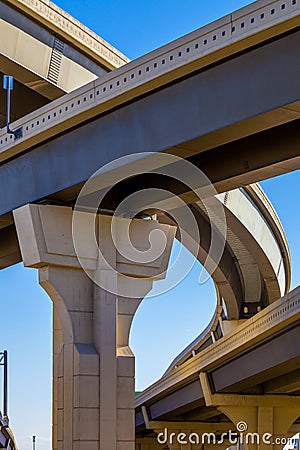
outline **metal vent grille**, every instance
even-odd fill
[[[49,81],[57,85],[59,76],[61,64],[64,48],[64,43],[55,38],[54,41],[51,55],[48,73],[47,77]]]
[[[229,194],[228,190],[225,194],[224,199],[224,204],[226,207],[228,200]]]

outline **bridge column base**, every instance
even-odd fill
[[[129,346],[130,327],[135,312],[144,296],[151,290],[153,282],[165,276],[175,231],[174,227],[160,225],[156,222],[139,220],[130,221],[134,231],[131,241],[132,246],[140,249],[148,241],[149,233],[154,229],[158,229],[166,235],[164,253],[154,261],[143,263],[133,260],[126,259],[127,241],[123,242],[129,222],[122,218],[117,224],[118,249],[111,235],[111,216],[97,216],[97,220],[88,213],[81,213],[80,220],[83,224],[82,235],[77,236],[75,244],[79,246],[80,264],[75,247],[72,227],[73,213],[71,208],[55,206],[27,205],[14,212],[14,216],[22,255],[25,266],[38,268],[39,272],[39,282],[52,299],[54,309],[53,346],[53,450],[135,450],[134,399],[134,356]],[[90,245],[91,237],[85,242],[85,235],[92,219],[99,243],[96,249]]]

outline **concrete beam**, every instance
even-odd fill
[[[168,430],[196,430],[201,433],[210,432],[215,432],[213,433],[221,432],[225,432],[230,430],[231,424],[227,422],[212,422],[190,421],[164,421],[150,420],[147,409],[144,405],[142,411],[146,428],[148,430],[155,430],[156,432],[167,429]]]
[[[222,179],[224,190],[232,189],[232,184],[225,185],[225,181],[235,177],[235,187],[250,183],[262,178],[290,171],[300,166],[298,151],[299,145],[299,128],[295,122],[293,130],[286,130],[289,146],[283,138],[276,143],[282,129],[276,130],[276,126],[286,122],[278,109],[298,99],[298,73],[296,67],[295,51],[299,46],[300,33],[296,33],[212,68],[124,106],[119,95],[106,98],[102,96],[103,87],[110,96],[110,83],[106,80],[103,86],[100,81],[52,106],[39,111],[17,125],[24,125],[24,138],[14,143],[2,136],[0,140],[0,159],[4,160],[36,145],[35,149],[1,166],[1,175],[7,188],[1,200],[1,214],[28,202],[74,187],[91,176],[95,169],[113,160],[132,153],[150,151],[159,152],[167,150],[185,158],[200,153],[211,162],[208,150],[218,147],[217,157],[224,161],[223,172],[231,172],[227,177]],[[268,141],[264,136],[257,136],[261,146],[259,152],[251,145],[244,148],[241,141],[238,146],[239,152],[231,152],[231,147],[219,146],[260,132],[266,128],[271,128]],[[55,180],[43,175],[38,183],[28,183],[28,172],[30,166],[30,173],[39,174],[44,168],[56,174]],[[209,177],[213,183],[220,182],[220,165],[213,164]],[[74,130],[75,126],[97,114],[105,115]],[[254,120],[250,128],[242,126],[249,116]],[[13,166],[18,175],[12,179],[7,173]],[[216,129],[223,137],[217,141],[212,136]],[[232,156],[238,161],[232,174]],[[220,99],[213,96],[219,85]],[[73,157],[70,161],[68,148],[72,148]],[[298,111],[288,122],[300,117]],[[59,133],[66,133],[42,144]],[[228,132],[227,127],[233,127],[236,133]],[[228,104],[231,105],[232,114],[228,116]],[[89,138],[89,146],[80,145]],[[249,168],[245,170],[245,161],[249,161]],[[72,127],[72,131],[66,134],[67,127]],[[261,71],[262,60],[266,69]],[[262,150],[265,144],[270,151]],[[18,193],[11,199],[11,192]],[[203,138],[207,144],[200,145]],[[57,163],[58,153],[60,163],[57,168]],[[236,80],[230,81],[235,73]],[[236,95],[238,85],[240,94]],[[267,119],[264,114],[272,115]],[[110,111],[112,107],[119,110]],[[112,149],[108,154],[106,148]],[[191,144],[192,139],[198,140]],[[274,166],[275,170],[269,171]]]
[[[300,369],[284,375],[273,380],[266,382],[264,386],[264,392],[267,394],[292,394],[293,392],[300,391]],[[300,411],[299,414],[300,417]]]
[[[276,395],[256,395],[234,394],[224,394],[212,393],[210,385],[207,374],[208,373],[202,372],[200,374],[200,381],[204,396],[205,400],[207,406],[232,406],[236,405],[245,406],[266,406],[264,407],[272,406],[297,408],[300,412],[300,399],[298,396]]]
[[[21,14],[24,22],[26,16],[33,18],[34,22],[39,24],[45,30],[49,30],[53,35],[58,36],[65,42],[76,48],[89,59],[95,61],[108,70],[110,70],[121,66],[129,61],[127,57],[104,40],[54,3],[37,0],[33,2],[30,0],[1,0],[5,6],[6,10],[10,7],[14,9],[14,15]]]
[[[299,335],[299,325],[296,323],[298,314],[294,317],[294,328],[290,329],[286,328],[284,333],[280,334],[273,329],[273,337],[269,340],[261,341],[259,346],[253,347],[251,351],[244,354],[240,354],[238,361],[233,359],[229,361],[221,367],[212,370],[211,375],[216,390],[220,392],[240,392],[261,384],[268,381],[273,378],[281,376],[300,368],[300,361],[299,348],[297,345],[297,338]],[[254,335],[258,336],[259,333],[253,335],[253,345],[256,340]]]
[[[47,39],[40,40],[12,24],[0,18],[0,65],[2,72],[13,75],[16,80],[48,99],[52,100],[60,97],[64,94],[82,86],[97,78],[97,75],[81,65],[67,56],[68,53],[67,44],[58,40],[56,37],[49,35]],[[103,75],[106,71],[92,67],[96,73],[100,71]],[[23,19],[21,23],[27,19]]]

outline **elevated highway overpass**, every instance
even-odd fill
[[[162,378],[136,397],[136,424],[138,435],[166,426],[164,422],[170,422],[168,426],[169,430],[176,429],[176,421],[179,425],[185,422],[185,429],[189,429],[189,421],[192,429],[198,421],[200,426],[212,421],[221,432],[225,422],[232,427],[227,418],[220,408],[223,404],[214,403],[213,398],[209,401],[204,380],[200,380],[200,374],[207,373],[212,393],[239,394],[238,401],[242,402],[245,396],[263,398],[267,402],[267,396],[278,395],[278,408],[283,395],[290,394],[286,398],[287,405],[293,410],[296,426],[292,426],[292,432],[299,431],[300,408],[298,395],[300,391],[299,370],[299,324],[300,304],[299,287],[226,334],[210,346],[199,350],[198,342],[186,349],[172,364]],[[147,415],[141,410],[144,406],[147,411]],[[217,396],[217,400],[222,401],[222,396]],[[151,426],[147,422],[147,417]]]
[[[299,328],[299,316],[300,310],[299,287],[210,346],[199,351],[196,344],[194,351],[189,347],[171,366],[165,375],[136,398],[136,446],[137,450],[164,448],[157,443],[157,435],[162,432],[167,438],[165,444],[171,443],[169,434],[174,433],[172,444],[165,448],[186,448],[179,445],[177,439],[179,433],[185,433],[184,441],[195,432],[201,438],[206,433],[214,433],[219,441],[223,433],[239,430],[235,427],[240,422],[246,423],[248,428],[245,432],[259,431],[261,435],[268,429],[272,436],[271,443],[275,443],[276,437],[283,436],[291,438],[300,428]],[[260,415],[268,407],[268,414],[264,424],[260,424]],[[247,448],[269,448],[261,443]],[[224,448],[230,446],[229,442],[225,440],[218,448]],[[209,448],[207,440],[204,440],[205,448]],[[194,444],[191,448],[203,448]]]
[[[16,120],[57,98],[99,77],[129,61],[124,55],[53,3],[42,1],[37,2],[25,1],[8,1],[0,1],[0,63],[1,73],[7,73],[15,77],[15,88],[13,96],[12,119]],[[4,94],[1,89],[0,94],[0,128],[5,124]]]
[[[245,414],[254,427],[249,408],[261,408],[266,395],[280,395],[272,407],[273,417],[279,407],[292,408],[293,417],[287,416],[294,423],[298,421],[299,359],[297,341],[299,334],[299,301],[289,294],[290,274],[289,250],[281,223],[265,195],[255,182],[299,168],[300,65],[298,56],[300,15],[299,0],[259,1],[125,65],[126,59],[111,48],[104,50],[106,44],[49,2],[20,0],[1,2],[5,7],[4,27],[35,42],[50,64],[56,32],[66,47],[66,55],[73,55],[73,68],[80,60],[84,69],[98,67],[87,76],[94,80],[76,90],[63,84],[65,65],[60,66],[55,83],[43,69],[33,76],[34,69],[29,66],[21,70],[22,60],[3,50],[2,58],[20,77],[20,84],[44,96],[43,105],[13,123],[11,129],[22,127],[24,136],[16,140],[4,130],[0,130],[0,262],[2,269],[23,260],[25,265],[39,269],[41,283],[54,302],[54,448],[72,449],[80,440],[98,442],[94,430],[101,429],[102,444],[114,449],[118,442],[133,442],[131,427],[134,411],[133,401],[129,394],[133,377],[132,356],[128,343],[130,325],[138,302],[134,307],[124,298],[119,310],[112,311],[103,325],[94,299],[102,299],[104,315],[108,313],[105,305],[109,298],[93,290],[75,260],[70,221],[72,210],[82,186],[98,168],[130,154],[137,154],[129,163],[123,160],[102,174],[101,183],[92,194],[111,188],[99,209],[99,230],[103,231],[119,203],[137,190],[152,187],[164,188],[189,205],[202,236],[197,258],[203,264],[209,254],[211,233],[208,214],[194,192],[182,183],[154,173],[164,165],[155,155],[168,153],[186,159],[204,172],[215,186],[219,203],[224,208],[228,231],[223,255],[213,275],[218,298],[217,310],[210,329],[179,356],[163,378],[139,396],[136,405],[137,434],[142,439],[150,438],[163,423],[207,423],[215,422],[217,432],[236,422],[234,414],[224,408],[233,406],[238,394],[244,397]],[[103,403],[94,401],[90,418],[84,401],[86,384],[92,374]],[[152,207],[168,236],[172,235],[176,223],[166,214]],[[129,391],[119,398],[116,387],[126,372]],[[86,293],[86,304],[74,290],[66,292],[62,284],[67,281]],[[109,344],[102,337],[106,325],[113,329]],[[269,350],[277,345],[285,350],[288,343],[291,351],[275,353]],[[236,371],[239,360],[254,370]],[[283,390],[283,379],[289,371],[288,392]],[[111,247],[115,266],[123,264]],[[85,431],[80,427],[88,418],[92,426]],[[97,257],[88,255],[89,264],[97,266]],[[112,428],[105,429],[106,415],[112,419]],[[138,219],[140,229],[154,225]],[[196,238],[187,228],[192,248]],[[26,78],[29,74],[33,82],[26,85]],[[11,8],[19,10],[20,14],[11,14]],[[128,414],[119,420],[120,410]],[[291,400],[284,397],[292,392]]]
[[[15,142],[4,130],[0,135],[1,175],[6,187],[5,198],[1,199],[1,216],[27,201],[35,201],[59,192],[63,202],[65,189],[73,188],[78,194],[80,183],[92,175],[96,168],[118,157],[131,153],[149,151],[157,152],[164,151],[173,152],[200,165],[220,192],[245,185],[298,168],[299,71],[297,54],[299,34],[299,4],[293,0],[282,1],[257,1],[249,6],[125,65],[37,110],[16,122],[14,128],[23,127],[24,137]],[[43,175],[43,167],[56,173],[55,181]],[[222,168],[222,175],[213,163],[216,154]],[[13,178],[8,175],[18,167],[18,176]],[[35,183],[28,183],[32,175],[37,178]],[[72,162],[67,151],[72,147]],[[60,167],[55,166],[59,154]],[[11,192],[15,197],[15,202],[10,199]],[[230,169],[225,162],[230,159]],[[286,147],[287,135],[290,143]]]
[[[299,78],[297,51],[298,46],[299,4],[291,0],[286,2],[257,2],[239,11],[132,62],[41,108],[16,122],[14,128],[23,127],[23,138],[14,141],[13,136],[0,133],[0,174],[2,182],[1,205],[2,241],[11,241],[15,250],[12,222],[10,212],[23,204],[47,199],[70,204],[77,196],[82,184],[99,167],[117,158],[131,153],[147,151],[175,153],[190,160],[204,171],[220,193],[235,188],[298,168],[299,128],[298,124]],[[140,186],[147,183],[147,177],[145,173],[135,182]],[[127,192],[134,188],[134,183],[128,183]],[[18,262],[17,254],[13,261]],[[215,164],[216,157],[220,164]]]

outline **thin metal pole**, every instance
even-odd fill
[[[10,119],[10,115],[11,95],[11,91],[8,85],[7,92],[7,97],[6,114],[6,125],[7,131],[9,131]]]
[[[4,369],[3,388],[3,413],[6,418],[8,415],[8,353],[5,349],[4,354]]]
[[[33,436],[32,438],[33,446],[33,450],[37,449],[36,448],[36,444],[35,446],[36,442],[36,436]]]
[[[4,75],[3,83],[3,87],[7,90],[6,101],[6,129],[7,133],[15,135],[14,136],[15,140],[22,137],[23,135],[23,127],[18,128],[20,129],[15,130],[11,130],[10,127],[10,120],[11,100],[11,92],[13,89],[13,77],[6,75]]]

